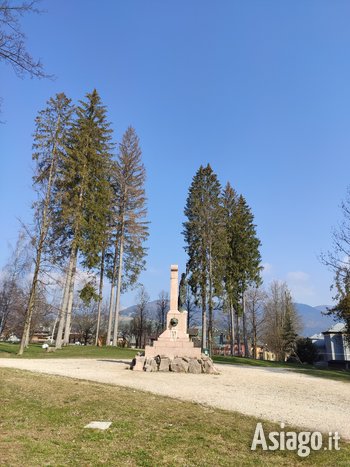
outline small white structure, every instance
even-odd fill
[[[325,347],[327,356],[329,361],[350,361],[350,347],[347,341],[346,336],[345,327],[344,323],[337,323],[326,331],[322,333],[324,335]]]
[[[91,422],[85,426],[83,427],[86,428],[93,429],[106,430],[111,426],[112,422],[97,421],[93,421]]]

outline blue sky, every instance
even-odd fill
[[[331,248],[331,231],[341,218],[340,205],[349,183],[350,125],[350,3],[346,1],[254,1],[210,0],[142,1],[42,0],[43,14],[26,16],[22,22],[30,52],[44,61],[46,72],[56,74],[56,80],[19,80],[10,67],[0,63],[1,93],[3,99],[0,132],[1,171],[0,176],[0,265],[4,264],[8,255],[8,244],[15,242],[19,226],[17,219],[31,220],[31,147],[35,116],[51,96],[62,91],[76,101],[96,87],[106,105],[118,142],[128,125],[134,126],[140,138],[147,175],[150,229],[148,268],[141,278],[152,299],[169,286],[169,265],[176,262],[183,271],[186,260],[182,234],[183,210],[191,180],[200,165],[210,163],[223,185],[228,181],[246,198],[254,213],[265,269],[264,277],[266,285],[273,279],[287,280],[295,300],[313,305],[330,303],[332,274],[318,261],[319,252]],[[133,293],[122,297],[123,306],[133,305]]]

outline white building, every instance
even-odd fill
[[[345,325],[342,323],[336,323],[336,324],[329,329],[329,330],[322,333],[324,335],[326,351],[328,356],[329,356],[328,360],[341,361],[350,361],[350,347],[348,342],[346,338]]]
[[[311,336],[310,339],[317,348],[319,352],[319,360],[325,362],[330,366],[345,368],[350,369],[350,346],[346,338],[345,326],[344,323],[337,323],[325,332]]]

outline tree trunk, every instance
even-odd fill
[[[39,268],[36,263],[36,267],[34,273],[33,280],[33,284],[30,291],[30,294],[29,301],[25,316],[24,330],[23,331],[20,347],[18,354],[18,355],[22,355],[24,351],[24,349],[28,344],[28,337],[31,321],[34,306],[35,292],[37,281],[39,270]]]
[[[208,301],[208,344],[209,354],[212,355],[213,339],[213,312],[212,291],[212,265],[211,252],[210,250],[209,267],[209,280]]]
[[[236,330],[237,342],[238,352],[238,356],[241,356],[241,347],[240,324],[240,318],[237,312],[236,317]]]
[[[59,321],[58,329],[56,339],[56,346],[55,344],[56,349],[61,349],[62,345],[63,336],[63,332],[66,320],[66,314],[68,301],[70,282],[71,284],[71,277],[74,264],[73,261],[73,252],[72,250],[70,257],[69,263],[67,271],[64,292],[61,305]]]
[[[41,258],[49,226],[49,222],[48,218],[52,184],[53,184],[54,173],[56,168],[56,161],[57,157],[56,150],[57,141],[55,140],[52,152],[52,161],[51,159],[48,181],[45,195],[44,206],[41,221],[41,225],[38,245],[36,251],[35,267],[33,277],[28,304],[25,314],[25,320],[20,347],[18,354],[22,355],[25,347],[29,346],[29,339],[31,323],[34,309],[35,298],[37,286],[41,263]],[[59,118],[56,127],[56,136],[60,120]]]
[[[113,335],[113,341],[112,345],[117,347],[118,341],[118,330],[119,318],[120,298],[121,288],[122,272],[123,260],[124,238],[124,218],[122,218],[121,234],[120,238],[119,261],[118,269],[117,288],[115,312],[114,330]]]
[[[99,298],[98,302],[97,319],[96,331],[95,342],[95,346],[97,346],[98,345],[101,316],[102,299],[103,293],[104,268],[105,254],[105,249],[103,249],[101,257],[100,277],[99,290]]]
[[[247,336],[246,321],[245,302],[245,297],[243,292],[242,303],[242,308],[243,312],[242,316],[243,322],[243,335],[244,351],[244,355],[245,357],[249,357],[249,353]]]
[[[74,260],[71,278],[68,295],[68,300],[66,318],[65,328],[63,341],[63,345],[68,345],[69,343],[69,338],[71,330],[71,323],[72,309],[74,294],[75,277],[76,273],[77,253],[77,248],[75,248],[74,256]]]
[[[113,317],[114,301],[114,297],[116,285],[117,261],[118,257],[118,251],[117,244],[115,244],[115,249],[113,263],[113,267],[111,283],[111,287],[109,305],[109,313],[108,324],[107,333],[106,346],[112,345],[111,344],[111,337],[112,331]]]
[[[204,287],[202,290],[202,350],[206,349],[207,347],[207,326],[206,317],[207,319],[206,312],[206,291]]]
[[[230,304],[230,321],[231,331],[230,348],[230,352],[231,356],[234,356],[235,354],[234,348],[235,342],[235,325],[234,320],[235,316],[234,309],[232,304]]]

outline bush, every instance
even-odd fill
[[[296,349],[296,353],[298,356],[301,362],[306,363],[312,364],[317,361],[318,357],[318,351],[317,347],[313,344],[310,338],[299,338],[297,341]]]

